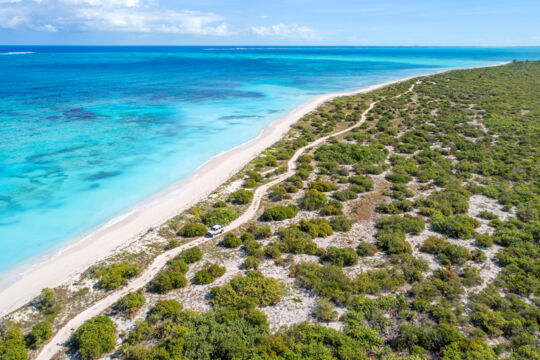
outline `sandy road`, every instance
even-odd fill
[[[66,346],[73,331],[79,327],[86,321],[91,318],[99,315],[121,298],[129,293],[137,290],[147,285],[155,276],[168,262],[182,251],[202,244],[210,240],[210,238],[201,237],[162,254],[156,257],[150,266],[143,271],[140,276],[132,280],[124,287],[113,292],[87,309],[77,315],[62,327],[43,348],[36,358],[38,360],[49,360]],[[378,102],[374,101],[369,106],[362,114],[360,120],[352,126],[338,132],[322,137],[307,145],[297,150],[288,163],[288,171],[278,176],[273,180],[258,187],[255,191],[253,199],[245,212],[235,220],[225,227],[224,231],[226,232],[234,230],[251,220],[257,213],[264,196],[270,188],[286,179],[294,174],[296,170],[296,160],[307,150],[323,143],[332,137],[338,136],[350,131],[364,123],[368,114]],[[415,83],[405,92],[396,96],[398,98],[407,93],[411,92],[420,81]]]
[[[171,259],[178,255],[182,251],[192,247],[200,245],[210,240],[209,238],[201,237],[196,239],[164,253],[156,257],[150,266],[143,271],[140,276],[130,281],[126,286],[113,292],[87,309],[77,315],[65,324],[43,348],[36,359],[39,360],[46,360],[51,358],[65,347],[73,331],[82,325],[85,321],[102,313],[121,298],[129,293],[137,290],[147,285],[155,276],[167,263]],[[360,121],[354,125],[338,132],[322,137],[307,145],[297,150],[293,156],[288,162],[288,171],[280,175],[273,180],[260,186],[255,191],[253,199],[246,211],[238,218],[225,227],[225,232],[232,231],[251,220],[256,214],[265,195],[270,188],[286,179],[294,174],[296,169],[296,161],[305,151],[326,141],[331,137],[340,135],[349,131],[361,125],[365,120],[368,113],[374,106],[377,102],[372,102],[368,108],[362,114]]]

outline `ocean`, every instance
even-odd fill
[[[0,274],[33,262],[68,245],[77,237],[124,213],[138,203],[188,175],[213,156],[254,138],[269,124],[312,97],[325,93],[353,90],[407,76],[427,74],[442,70],[495,64],[503,61],[540,59],[540,48],[428,48],[342,47],[103,47],[0,46]]]

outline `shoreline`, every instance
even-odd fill
[[[47,255],[45,259],[37,263],[24,273],[18,272],[16,279],[12,271],[7,272],[6,278],[12,273],[13,281],[4,281],[8,285],[0,291],[0,316],[3,316],[19,308],[38,295],[42,288],[58,286],[78,276],[90,266],[116,253],[119,247],[131,243],[143,235],[151,228],[160,226],[174,216],[202,200],[231,178],[256,156],[282,138],[294,123],[326,102],[336,98],[370,92],[392,84],[454,70],[465,70],[470,68],[437,71],[431,74],[411,76],[370,86],[354,91],[323,94],[315,97],[298,106],[281,118],[269,124],[254,138],[242,144],[214,156],[201,165],[189,175],[141,202],[131,209],[111,219],[103,225],[75,238],[76,242]],[[479,67],[501,66],[509,62],[503,62]]]

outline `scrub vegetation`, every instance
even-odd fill
[[[446,360],[539,359],[539,279],[540,201],[539,171],[540,107],[540,62],[516,62],[503,66],[448,72],[395,84],[373,92],[333,100],[300,120],[285,138],[256,158],[235,178],[240,185],[231,191],[211,198],[173,219],[159,233],[180,243],[205,234],[207,227],[232,221],[243,212],[258,187],[287,171],[287,162],[297,150],[318,138],[355,125],[370,103],[376,102],[363,124],[304,152],[297,160],[293,175],[269,189],[255,220],[202,246],[186,250],[168,262],[146,289],[126,295],[108,312],[87,322],[74,333],[70,346],[85,360],[109,354],[127,360],[152,359],[442,359]],[[0,329],[0,359],[22,359],[49,336],[47,324],[25,332],[15,322],[6,322]],[[107,290],[122,286],[133,270],[127,263],[95,268],[97,285]],[[45,293],[37,306],[42,318],[58,304]]]

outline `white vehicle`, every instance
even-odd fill
[[[220,234],[224,232],[224,226],[219,224],[217,225],[212,226],[207,234],[208,237],[213,237]]]

